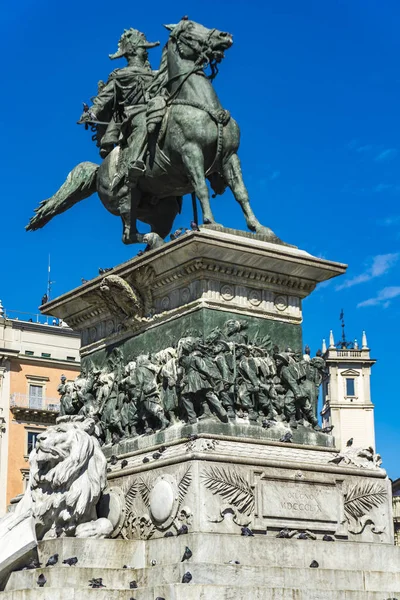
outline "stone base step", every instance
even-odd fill
[[[273,588],[267,588],[263,586],[236,587],[229,585],[200,585],[191,583],[160,586],[140,590],[140,596],[137,590],[126,591],[122,590],[92,589],[54,588],[50,589],[42,588],[12,591],[0,593],[1,600],[91,600],[95,598],[99,600],[153,600],[158,597],[168,600],[388,600],[395,597],[393,592],[382,590],[378,592],[324,590],[316,591],[308,590]],[[396,595],[400,596],[400,590]]]
[[[101,577],[107,590],[126,590],[129,594],[131,581],[136,580],[140,592],[153,586],[169,584],[180,584],[185,571],[191,572],[193,584],[222,586],[227,584],[236,589],[257,586],[269,588],[312,590],[319,591],[357,591],[380,592],[384,589],[390,591],[391,595],[400,590],[400,574],[388,571],[338,570],[325,568],[320,564],[320,568],[260,567],[227,564],[195,563],[190,561],[173,565],[157,565],[143,569],[115,569],[71,567],[66,566],[20,571],[12,573],[6,585],[6,591],[36,589],[39,574],[43,574],[47,581],[45,585],[46,590],[62,588],[89,589],[89,580]]]
[[[181,561],[186,545],[193,551],[192,561],[196,563],[210,563],[225,564],[232,560],[239,560],[242,566],[308,568],[312,560],[317,560],[322,568],[357,571],[365,567],[372,571],[389,571],[400,573],[400,547],[384,544],[357,543],[345,541],[327,542],[311,540],[281,539],[269,535],[257,535],[250,537],[232,534],[220,534],[190,533],[182,536],[147,540],[107,540],[64,538],[39,542],[39,557],[44,566],[51,555],[58,553],[60,562],[69,557],[78,556],[78,567],[92,567],[98,570],[104,568],[122,568],[125,564],[137,568],[150,567],[153,560],[158,565],[176,564]]]

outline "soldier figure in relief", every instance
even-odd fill
[[[227,413],[213,390],[215,381],[210,373],[210,364],[208,364],[199,348],[199,342],[194,338],[188,337],[180,340],[178,349],[179,355],[179,363],[183,370],[183,374],[181,384],[181,401],[188,417],[189,423],[196,423],[201,404],[203,411],[202,417],[207,417],[211,416],[210,408],[212,408],[222,422],[228,420]],[[219,374],[216,378],[220,379]]]
[[[155,421],[161,425],[158,429],[162,430],[169,426],[169,422],[165,416],[161,402],[160,391],[158,385],[157,379],[159,367],[152,362],[147,355],[138,355],[136,362],[136,366],[134,379],[135,383],[134,394],[134,401],[138,403],[139,415],[144,423],[145,431],[149,432],[152,431],[149,420]]]
[[[160,352],[155,355],[157,362],[161,365],[159,375],[161,394],[161,399],[164,410],[172,426],[173,425],[179,422],[178,414],[179,410],[178,385],[178,365],[176,349],[171,347]]]
[[[253,357],[250,354],[250,348],[244,344],[238,344],[236,347],[237,373],[238,404],[240,408],[248,412],[249,420],[255,423],[259,417],[255,407],[256,396],[259,392],[260,388],[257,373],[257,367]]]
[[[119,407],[121,418],[121,424],[126,436],[136,437],[138,434],[137,430],[139,422],[139,418],[135,393],[136,383],[135,379],[136,361],[130,361],[125,368],[125,376],[120,383],[119,387],[121,391]]]
[[[235,402],[234,393],[235,371],[234,358],[229,344],[221,339],[217,339],[214,344],[214,359],[220,373],[220,379],[216,381],[214,391],[218,394],[222,404],[226,411],[229,419],[235,419]]]
[[[298,374],[297,365],[292,362],[289,356],[285,353],[278,353],[274,357],[282,384],[286,389],[285,400],[285,411],[286,415],[289,420],[289,426],[296,429],[298,425],[296,418],[296,411],[311,424],[315,430],[320,431],[321,429],[315,416],[308,396],[307,391],[301,383]]]

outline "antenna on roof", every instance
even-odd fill
[[[47,290],[47,302],[49,302],[51,298],[51,290],[52,284],[54,284],[56,282],[51,280],[51,268],[50,255],[49,253],[48,260],[48,271]]]

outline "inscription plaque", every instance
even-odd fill
[[[279,482],[262,479],[259,483],[259,487],[257,512],[259,517],[280,518],[297,520],[318,521],[325,521],[337,522],[338,518],[339,498],[336,486],[331,486],[301,482],[291,482],[285,481]]]

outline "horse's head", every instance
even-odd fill
[[[177,25],[164,25],[171,32],[170,39],[175,40],[181,57],[190,60],[196,61],[203,58],[205,62],[219,62],[224,56],[224,51],[230,47],[233,43],[232,35],[226,32],[223,32],[216,29],[209,29],[193,21],[183,18]]]

